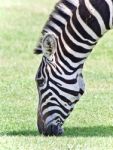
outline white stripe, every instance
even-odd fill
[[[65,92],[61,90],[52,83],[50,81],[49,86],[52,87],[58,91],[60,95],[64,95],[66,98],[72,102],[75,102],[75,100],[78,100],[78,96],[75,96]],[[77,86],[77,83],[74,90],[77,91],[75,92],[79,91],[79,86]]]
[[[80,62],[81,64],[84,62],[84,60],[82,60],[77,63],[75,63],[71,61],[72,60],[65,56],[63,53],[63,51],[60,46],[59,39],[58,39],[58,46],[59,46],[60,53],[66,62],[68,62],[68,64],[70,64],[74,68],[78,67],[80,65]],[[78,53],[78,56],[76,52],[74,52],[74,55],[76,54],[76,56],[77,58],[81,58],[81,57],[79,57],[80,55],[79,55],[80,53]],[[68,51],[67,49],[66,50]],[[70,50],[69,53],[70,53]],[[64,44],[64,42],[63,43]],[[71,53],[73,55],[73,54]],[[75,59],[77,59],[75,58]],[[82,63],[81,62],[82,62]]]
[[[73,13],[70,17],[70,25],[71,27],[74,31],[83,41],[87,41],[91,43],[91,44],[95,44],[96,43],[83,37],[77,30],[73,24],[72,19],[72,17]],[[66,18],[64,18],[58,14],[57,13],[53,13],[52,16],[54,18],[61,22],[62,24],[67,25],[67,20],[64,19]]]
[[[53,57],[53,62],[51,62],[55,65],[57,65],[57,67],[60,71],[61,73],[60,76],[62,73],[63,77],[65,74],[64,70],[61,69],[63,68],[59,67],[62,66],[66,71],[70,73],[74,71],[72,70],[65,65],[59,57],[58,52],[54,52],[56,53],[58,62],[59,62],[60,66],[57,64],[55,60],[55,57]],[[58,39],[58,37],[51,29],[47,28],[46,27],[46,32],[53,34],[54,34],[55,38]],[[65,57],[64,56],[64,58],[65,58]],[[67,60],[66,59],[66,61],[67,61]],[[42,89],[43,89],[43,88],[42,87]]]
[[[60,70],[61,73],[58,72],[58,71],[56,71],[58,74],[63,76],[65,73],[64,70],[62,70],[62,68],[60,66],[62,66],[63,68],[64,64],[61,64],[61,61],[58,55],[58,53],[56,53],[57,56],[56,56],[56,58],[59,63],[58,65],[57,62],[55,62],[56,67]],[[72,70],[68,70],[71,74]],[[55,59],[55,57],[54,58]],[[60,66],[59,65],[60,64]]]
[[[53,120],[53,122],[55,118],[58,117],[62,119],[64,122],[64,118],[61,117],[63,116],[59,115],[61,114],[55,113],[54,114],[47,117],[45,123],[46,124],[47,124]]]
[[[105,0],[109,7],[110,15],[110,20],[109,25],[111,29],[113,25],[113,4],[112,0]]]
[[[41,96],[41,100],[42,99],[49,93],[49,90],[45,91]]]
[[[54,14],[53,17],[64,24],[65,26],[65,31],[70,40],[77,45],[85,48],[86,49],[92,49],[93,47],[94,46],[90,46],[86,44],[79,42],[73,38],[73,36],[68,32],[67,27],[67,21],[63,18],[60,16],[56,14]],[[58,26],[53,22],[51,20],[50,24],[52,25],[53,23],[53,26]],[[60,28],[59,25],[57,29]],[[61,34],[61,29],[59,31]]]
[[[79,5],[79,0],[66,0],[68,1],[74,5],[74,6],[78,7]]]
[[[78,32],[78,31],[75,27],[72,21],[72,17],[70,20],[70,24],[75,33],[84,41],[87,41],[91,43],[91,44],[95,44],[97,42],[94,42],[83,37],[84,36],[79,33],[81,32]]]
[[[74,39],[72,35],[68,32],[67,27],[65,27],[65,31],[67,35],[72,42],[78,46],[82,47],[89,50],[93,48],[93,46],[88,45],[81,42],[79,42],[75,39]]]
[[[56,67],[52,67],[52,68],[56,74],[56,75],[61,76],[63,76],[64,79],[68,79],[71,80],[75,78],[76,78],[77,75],[82,73],[82,68],[80,68],[75,72],[74,73],[72,72],[73,73],[69,75],[65,74],[61,74],[54,68]],[[55,65],[57,65],[56,63]]]
[[[96,34],[95,32],[94,34],[94,32],[82,19],[79,13],[79,9],[77,9],[76,14],[76,16],[79,22],[83,28],[93,39],[98,40],[99,38]]]
[[[42,107],[43,109],[43,106],[47,105],[47,103],[52,101],[51,98],[54,97],[58,100],[61,105],[65,106],[66,109],[69,110],[70,110],[70,105],[69,105],[64,101],[59,98],[56,94],[57,93],[55,93],[50,89],[46,91],[44,95],[47,95],[50,91],[52,94],[53,95],[49,97],[49,99],[42,103],[41,109]],[[55,101],[52,102],[55,103]],[[56,104],[58,104],[57,101]],[[65,105],[65,104],[66,104],[67,105]]]
[[[74,66],[72,67],[77,68],[79,65],[84,63],[85,59],[77,63],[74,63],[64,55],[63,55],[62,51],[60,47],[59,40],[57,36],[58,35],[55,35],[57,38],[59,46],[59,49],[62,56],[67,62],[68,59],[68,63],[72,65],[70,66]],[[84,53],[86,54],[82,53],[81,53],[71,50],[68,46],[68,49],[66,49],[68,52],[69,53],[76,57],[81,58],[86,57],[90,54],[88,53]],[[62,62],[62,60],[60,60],[60,59],[57,52],[56,53],[58,60],[58,61],[62,67],[66,70],[71,73],[72,72],[74,72],[68,68],[67,69],[67,65],[66,67]],[[50,33],[54,33],[53,32],[51,29],[47,29],[46,27],[46,31]],[[61,39],[64,45],[66,45],[65,40],[64,42],[63,38],[61,34]],[[65,74],[63,70],[60,68],[60,72],[61,71],[63,75]]]
[[[62,7],[59,7],[62,10],[62,8],[64,8],[65,7],[65,9],[64,10],[68,10],[67,12],[65,12],[68,15],[70,16],[70,24],[75,33],[82,39],[82,40],[90,42],[91,44],[95,44],[96,43],[83,37],[83,35],[80,34],[75,27],[72,21],[72,16],[73,16],[73,13],[71,11],[69,11],[69,9],[65,5],[62,5]],[[63,24],[66,24],[67,23],[67,20],[65,20],[65,18],[61,17],[59,14],[55,13],[52,14],[53,18],[56,18],[58,21],[62,22]],[[69,11],[69,13],[67,13]],[[75,1],[75,0],[74,0]]]
[[[57,7],[62,11],[69,16],[73,15],[72,14],[71,10],[68,8],[62,3],[60,3]]]
[[[50,78],[57,82],[58,83],[62,85],[62,87],[65,87],[65,89],[69,90],[67,89],[76,90],[75,87],[79,88],[78,87],[78,83],[77,82],[72,84],[69,84],[55,78],[52,73],[51,70],[49,72]],[[74,79],[76,79],[76,76],[74,76],[76,74],[73,74],[73,80]],[[71,80],[67,78],[70,78],[68,75],[66,80],[68,80],[66,81]],[[71,88],[70,89],[70,87],[71,87]]]
[[[46,71],[46,67],[44,67],[43,73],[44,71],[45,79],[46,79],[45,82],[47,82],[48,78]],[[40,90],[45,89],[47,85],[45,83],[44,86],[39,88]],[[45,62],[45,58],[44,60],[43,58],[44,64],[47,64]],[[42,74],[42,73],[41,72],[41,74]]]
[[[49,111],[53,111],[58,110],[61,112],[63,113],[61,114],[65,114],[63,115],[68,116],[68,114],[64,111],[63,110],[61,107],[57,106],[49,106],[48,108],[44,109],[45,110],[41,113],[44,115],[47,113],[49,113]]]
[[[73,50],[68,46],[66,42],[64,42],[63,35],[62,34],[62,30],[58,25],[51,21],[49,23],[50,27],[51,26],[58,31],[61,35],[62,40],[65,46],[65,47],[69,53],[74,55],[76,57],[79,55],[75,55],[76,48],[75,50]],[[75,42],[77,42],[75,44],[84,48],[88,49],[89,50],[93,48],[95,46],[93,45],[94,46],[89,46],[85,44],[79,42],[75,40],[75,41],[74,40],[74,38],[72,38],[73,42]],[[79,54],[80,58],[83,58],[83,56],[86,57],[88,56],[89,52],[84,54],[80,53]],[[66,33],[69,35],[67,36],[71,38],[71,36],[68,31]],[[82,56],[81,57],[81,55],[82,55]]]
[[[58,53],[56,52],[57,57],[58,61],[59,65],[60,64],[59,68],[61,66],[63,67],[59,70],[62,70],[62,75],[66,74],[65,73],[65,71],[61,69],[63,68],[68,72],[70,73],[74,71],[72,70],[64,64],[60,58],[59,57]]]
[[[48,99],[44,102],[42,103],[41,108],[42,108],[48,104],[49,102],[56,105],[60,105],[59,104],[57,101],[53,100],[50,99],[53,97],[53,95],[49,97],[49,99]]]
[[[62,67],[69,72],[72,72],[72,70],[70,70],[70,68],[65,65],[62,61],[62,60],[60,60],[60,58],[59,58],[58,53],[56,52],[58,59],[59,59],[58,63],[59,62]],[[56,28],[54,27],[57,31],[59,30],[61,30],[60,32],[62,32],[62,30],[60,28],[58,29],[58,26],[56,26]],[[69,60],[65,55],[63,58],[67,61],[66,58]],[[71,60],[70,61],[72,62]],[[76,64],[74,65],[75,66]],[[50,24],[51,25],[51,24]],[[55,25],[56,25],[56,24]],[[53,27],[53,26],[52,26]],[[57,29],[58,29],[58,30]]]
[[[85,0],[85,4],[90,13],[94,16],[95,16],[95,17],[97,20],[100,26],[101,30],[101,35],[103,35],[105,33],[106,29],[103,19],[99,13],[97,11],[92,5],[89,0]],[[100,5],[100,7],[101,7],[101,6]]]
[[[52,17],[56,19],[60,22],[65,25],[67,24],[67,21],[64,19],[66,18],[64,18],[58,14],[57,13],[53,13],[52,16]]]

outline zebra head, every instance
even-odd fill
[[[36,75],[36,79],[39,96],[38,117],[38,126],[39,132],[45,135],[61,135],[63,132],[62,126],[64,122],[64,120],[68,117],[70,113],[73,109],[74,104],[79,100],[80,95],[83,91],[79,88],[80,86],[79,84],[82,80],[82,76],[77,76],[75,72],[73,71],[66,71],[65,65],[61,63],[58,52],[59,47],[58,44],[58,40],[54,35],[50,33],[46,33],[42,38],[35,52],[39,53],[43,52],[43,55],[42,60],[40,66]],[[76,82],[79,80],[80,82]]]
[[[113,0],[60,0],[55,6],[54,10],[51,14],[45,26],[42,31],[42,38],[39,43],[36,49],[36,53],[43,53],[42,61],[36,76],[36,80],[39,93],[39,97],[38,120],[38,126],[40,133],[47,135],[59,135],[63,133],[62,126],[65,120],[73,109],[74,105],[80,98],[80,97],[84,92],[84,83],[82,73],[83,66],[86,59],[98,41],[102,36],[105,32],[113,27]]]

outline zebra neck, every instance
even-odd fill
[[[54,34],[54,35],[57,40],[57,48],[55,53],[59,60],[63,62],[68,66],[73,69],[79,66],[77,65],[79,64],[83,64],[85,60],[96,44],[100,37],[102,37],[104,33],[108,30],[112,28],[113,12],[113,4],[112,0],[97,0],[93,1],[87,0],[62,0],[56,5],[55,9],[50,16],[50,17],[43,30],[43,34],[45,32]]]
[[[112,28],[113,24],[113,4],[112,0],[98,0],[93,1],[87,0],[61,0],[55,7],[54,11],[53,11],[48,20],[43,30],[43,32],[48,31],[46,32],[50,32],[54,33],[58,38],[64,37],[63,38],[67,44],[68,43],[70,42],[70,39],[74,44],[79,46],[79,43],[81,46],[81,43],[86,44],[89,46],[91,46],[96,43],[99,38],[109,29]]]

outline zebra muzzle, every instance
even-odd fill
[[[52,124],[50,125],[46,128],[45,129],[43,133],[45,136],[59,136],[63,134],[64,133],[64,129],[59,125],[56,125]]]
[[[38,118],[37,122],[39,133],[44,135],[47,136],[59,136],[63,134],[64,133],[64,129],[62,128],[60,124],[54,124],[52,123],[48,125],[45,125],[43,120],[42,119],[41,115],[40,114],[39,112],[38,114]]]

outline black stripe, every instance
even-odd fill
[[[60,110],[51,110],[53,111],[49,111],[44,115],[43,116],[44,120],[46,120],[46,118],[56,113],[61,115],[61,117],[65,119],[69,116],[67,114],[67,116],[63,114]]]
[[[79,12],[82,19],[83,21],[84,19],[84,21],[93,31],[94,32],[95,32],[97,36],[101,37],[102,36],[101,33],[101,29],[97,19],[96,20],[95,16],[92,15],[88,10],[86,6],[84,1],[83,1],[80,3]]]
[[[70,68],[68,69],[73,71],[74,69],[75,68],[70,65],[72,64],[69,64],[67,60],[64,59],[64,56],[63,58],[60,52],[59,47],[57,47],[57,52],[61,61],[64,65],[65,66],[68,68]],[[62,48],[62,50],[63,50],[63,49]],[[64,71],[64,68],[63,69]]]
[[[70,104],[70,100],[66,97],[60,94],[59,93],[57,90],[52,87],[49,88],[63,101],[69,104]]]
[[[58,88],[62,91],[73,96],[78,96],[79,91],[74,91],[77,89],[74,90],[68,89],[64,87],[59,86],[56,81],[55,82],[52,78],[48,78],[50,79],[49,82],[51,82]]]
[[[66,0],[63,1],[63,2],[65,6],[69,8],[71,11],[76,10],[76,8],[73,4]]]
[[[65,41],[71,49],[73,49],[74,51],[81,52],[81,53],[86,53],[92,51],[88,49],[85,49],[84,47],[79,46],[72,42],[71,39],[69,39],[69,37],[67,35],[65,30],[65,25],[56,19],[54,18],[52,18],[52,20],[56,25],[59,26],[61,29],[62,30],[63,37]],[[73,59],[73,57],[72,58],[70,57],[71,59],[76,60],[75,58]],[[61,36],[58,37],[61,38]],[[78,61],[80,61],[79,59]],[[54,28],[54,27],[53,28]],[[68,57],[69,57],[69,56]]]
[[[70,79],[66,79],[62,77],[64,76],[59,76],[52,68],[50,65],[51,72],[54,77],[55,78],[65,83],[70,84],[75,84],[77,82],[76,78]]]
[[[80,36],[76,34],[76,33],[71,26],[71,23],[69,22],[67,22],[67,29],[68,31],[74,39],[77,39],[77,41],[82,43],[85,44],[89,45],[90,46],[95,45],[95,43],[93,44],[88,41],[85,41],[88,39],[84,40],[79,37]]]
[[[57,13],[68,21],[69,21],[70,17],[69,15],[68,15],[62,10],[58,8],[56,11],[56,13]]]
[[[45,63],[43,59],[44,57],[42,59],[40,70],[41,68],[41,72],[42,74],[44,78],[45,76],[44,72],[45,64]]]
[[[43,95],[46,91],[47,93],[48,88],[49,89],[59,97],[59,99],[60,99],[65,102],[69,105],[71,105],[73,104],[69,101],[71,100],[66,97],[60,94],[59,93],[57,90],[52,87],[48,87],[42,90],[41,91],[41,95]],[[46,94],[42,101],[42,103],[46,101],[48,99],[50,98],[48,97],[52,96],[52,93],[51,92],[48,92],[47,96]]]
[[[46,106],[45,104],[42,109],[42,112],[46,109],[53,106],[56,106],[60,108],[66,113],[68,114],[69,112],[69,110],[67,109],[59,103],[59,105],[51,102],[48,102]],[[57,100],[54,101],[59,102]],[[52,98],[51,101],[53,101]]]
[[[72,20],[75,27],[81,35],[85,38],[94,42],[97,40],[93,39],[91,35],[89,34],[91,33],[87,33],[83,27],[81,25],[77,19],[76,15],[76,11],[74,14],[73,12]]]
[[[40,102],[42,103],[46,102],[46,100],[50,98],[51,95],[52,97],[52,93],[50,92],[48,92],[44,97],[42,101]],[[42,95],[42,91],[41,89],[41,93]]]
[[[70,59],[73,63],[77,63],[85,59],[87,57],[80,58],[76,56],[77,57],[73,56],[70,52],[69,54],[67,50],[66,50],[64,45],[61,39],[61,37],[59,37],[59,40],[62,51],[66,57]],[[63,36],[65,41],[69,47],[74,51],[72,52],[79,52],[80,48],[78,51],[76,48],[77,47],[79,47],[73,43],[68,37],[65,32],[64,32]],[[84,51],[86,52],[87,51],[88,53],[88,50]]]
[[[103,19],[104,22],[107,29],[110,29],[109,25],[110,17],[110,12],[108,4],[104,1],[106,0],[98,0],[94,1],[92,0],[91,3],[93,6],[99,13]],[[94,25],[94,24],[93,23],[93,25]]]
[[[66,75],[71,75],[73,73],[73,69],[72,71],[70,70],[72,72],[69,72],[61,65],[57,59],[57,54],[55,58],[55,59],[57,63],[57,64],[62,70]],[[60,54],[59,56],[61,63],[63,59],[62,60],[63,56],[62,58]],[[58,51],[58,50],[57,49],[57,51]]]
[[[59,64],[56,53],[55,55],[55,60],[59,67],[64,71],[66,75],[71,75],[78,70],[78,69],[83,68],[83,64],[78,65],[76,68],[74,68],[73,72],[68,72]],[[57,69],[57,68],[56,67],[56,69]]]
[[[79,92],[82,96],[84,93],[84,92],[81,88]]]

